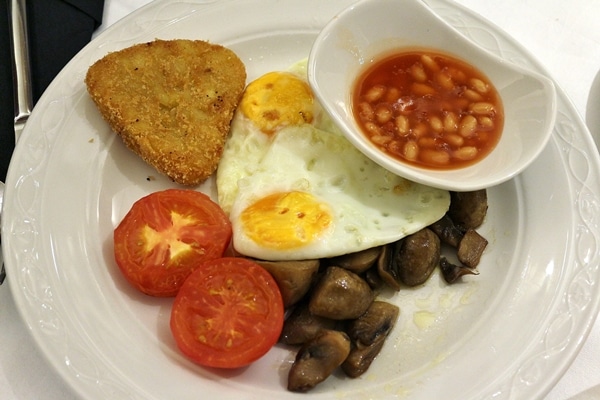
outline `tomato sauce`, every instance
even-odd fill
[[[432,169],[452,169],[464,167],[477,162],[490,153],[499,141],[504,123],[504,112],[502,102],[498,92],[489,79],[475,67],[459,59],[441,52],[421,49],[411,49],[387,57],[376,63],[358,77],[353,92],[353,112],[365,135],[379,148],[393,157],[411,164]]]

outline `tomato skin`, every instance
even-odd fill
[[[132,207],[114,231],[114,252],[117,265],[129,283],[144,293],[159,297],[174,297],[185,280],[203,261],[221,257],[229,244],[232,234],[231,223],[222,209],[205,194],[193,190],[169,189],[163,191],[155,192],[136,201]]]
[[[175,299],[171,313],[170,325],[173,336],[181,352],[191,360],[203,366],[232,369],[248,365],[263,356],[277,342],[283,326],[284,316],[283,300],[276,282],[266,270],[254,262],[243,258],[226,257],[205,262],[188,277]]]

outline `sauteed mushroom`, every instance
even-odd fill
[[[273,277],[277,283],[281,292],[285,309],[296,303],[304,297],[310,288],[318,271],[320,263],[319,260],[285,261],[272,261],[254,260],[260,265],[268,271]]]
[[[290,370],[288,376],[288,390],[298,392],[306,392],[329,377],[334,370],[340,366],[347,357],[350,351],[350,340],[347,334],[343,332],[328,330],[324,330],[316,337],[302,346],[296,356],[295,361]]]
[[[483,252],[487,246],[488,241],[473,229],[469,229],[465,234],[458,247],[457,255],[460,262],[466,266],[474,269],[479,263]]]
[[[440,267],[444,278],[447,283],[453,283],[462,276],[470,274],[471,275],[478,275],[479,273],[476,269],[472,269],[467,267],[463,265],[457,265],[450,262],[444,257],[441,257],[440,262]]]
[[[353,346],[348,356],[341,366],[342,369],[347,376],[353,378],[357,378],[366,372],[376,357],[380,352],[385,342],[385,338],[382,339],[375,342],[370,345],[353,345]]]
[[[394,244],[390,244],[383,247],[379,258],[377,262],[377,267],[379,275],[384,282],[390,287],[398,292],[400,289],[400,279],[399,272],[397,268],[397,265],[394,261],[393,253],[394,251]]]
[[[484,189],[468,192],[451,192],[451,201],[448,214],[455,224],[465,231],[471,228],[474,229],[479,227],[483,222],[487,213],[488,206],[487,195],[487,191]]]
[[[352,346],[349,356],[342,364],[342,368],[346,375],[354,378],[363,374],[369,367],[382,348],[385,341],[395,324],[399,313],[399,308],[392,304],[381,301],[374,301],[366,312],[359,318],[351,322],[348,331],[351,340]]]
[[[464,235],[464,232],[458,228],[448,214],[445,214],[442,218],[429,226],[432,231],[437,234],[441,241],[441,242],[449,245],[456,248],[459,244]]]
[[[408,286],[415,286],[425,283],[439,262],[441,250],[440,240],[436,234],[428,228],[425,228],[405,238],[400,242],[393,257],[393,262],[397,262],[399,278]]]
[[[368,284],[360,277],[354,273],[345,269],[336,266],[332,266],[327,268],[326,272],[316,285],[310,297],[309,304],[310,313],[323,317],[337,320],[352,319],[357,318],[365,312],[373,300],[374,295]]]
[[[381,252],[381,247],[376,247],[332,258],[329,260],[330,264],[347,269],[357,274],[361,274],[370,268],[377,260]]]
[[[372,344],[381,338],[389,334],[395,323],[400,311],[398,306],[382,301],[377,300],[373,302],[365,313],[358,318],[350,322],[347,331],[351,339],[359,342],[364,345],[368,345]]]
[[[367,270],[364,274],[364,278],[365,280],[373,290],[375,290],[381,288],[385,283],[382,278],[376,266],[375,266]]]
[[[341,322],[315,315],[310,312],[307,303],[303,302],[297,305],[297,306],[286,320],[284,324],[280,338],[280,342],[291,345],[302,344],[314,338],[323,330],[335,330]]]

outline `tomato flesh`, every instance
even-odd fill
[[[182,353],[195,362],[201,365],[220,368],[238,368],[249,364],[261,357],[277,342],[283,326],[284,316],[284,309],[282,297],[276,282],[268,272],[257,264],[248,259],[227,257],[205,262],[188,277],[176,297],[171,312],[170,328],[177,344]]]
[[[174,296],[190,273],[204,261],[221,257],[229,244],[232,233],[230,221],[222,209],[205,194],[192,190],[171,189],[150,194],[137,201],[114,231],[114,249],[116,262],[128,282],[146,294],[162,297]]]

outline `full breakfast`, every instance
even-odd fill
[[[353,106],[358,123],[371,141],[383,151],[405,162],[433,169],[465,167],[486,156],[498,143],[503,128],[503,106],[497,90],[484,74],[469,64],[452,56],[427,49],[411,49],[387,57],[373,64],[358,77],[353,95]]]
[[[127,281],[140,292],[156,297],[174,297],[170,319],[171,332],[180,352],[202,366],[231,369],[249,365],[267,353],[275,344],[299,347],[289,368],[287,390],[306,393],[339,369],[352,379],[361,376],[380,353],[402,310],[378,295],[424,284],[438,267],[447,285],[474,273],[489,242],[476,231],[487,217],[487,190],[459,193],[433,188],[404,179],[375,164],[347,141],[316,101],[306,78],[306,59],[284,71],[271,71],[245,85],[245,68],[237,56],[224,47],[199,41],[155,41],[111,53],[91,66],[86,77],[87,89],[104,118],[134,152],[177,183],[193,185],[214,176],[217,193],[216,200],[194,189],[170,189],[151,193],[135,202],[113,232],[115,262]],[[408,131],[420,130],[419,124],[409,120]],[[501,126],[501,112],[492,122]]]

